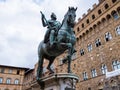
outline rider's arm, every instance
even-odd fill
[[[41,18],[43,26],[46,27],[47,26],[47,22],[45,21],[43,17]]]
[[[43,15],[42,11],[40,11],[41,15],[42,24],[45,28],[48,24],[47,21],[44,14]]]

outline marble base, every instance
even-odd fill
[[[55,73],[57,74],[53,74],[46,77],[41,78],[41,81],[45,84],[42,86],[41,87],[45,86],[44,87],[44,89],[42,90],[75,90],[76,88],[76,84],[79,80],[79,77],[77,75],[70,73]],[[43,89],[38,89],[41,90]]]

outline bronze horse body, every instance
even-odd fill
[[[68,73],[71,73],[71,69],[70,67],[71,61],[71,57],[74,51],[74,47],[76,40],[76,39],[73,29],[75,22],[76,12],[77,8],[71,7],[70,6],[68,11],[64,17],[61,27],[58,32],[57,37],[56,35],[57,43],[51,47],[47,44],[42,41],[39,45],[38,50],[38,55],[39,59],[38,63],[37,76],[37,80],[39,80],[41,78],[43,69],[43,64],[44,58],[48,59],[49,61],[49,63],[47,68],[51,73],[55,73],[54,72],[51,68],[50,66],[51,66],[57,56],[61,55],[64,51],[68,49],[68,54],[67,58],[68,62]]]

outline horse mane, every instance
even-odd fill
[[[64,16],[64,20],[63,18],[62,22],[61,26],[62,26],[68,14],[69,9],[65,15]],[[60,28],[61,28],[62,27],[60,27]]]

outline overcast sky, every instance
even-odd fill
[[[46,31],[46,28],[43,28],[42,24],[41,23],[41,16],[39,12],[42,11],[45,15],[47,19],[50,19],[50,15],[52,11],[53,12],[56,14],[59,21],[62,22],[64,15],[67,11],[69,6],[73,6],[78,7],[77,12],[77,19],[82,16],[83,13],[87,13],[88,8],[91,8],[92,10],[92,6],[94,3],[98,4],[98,0],[0,0],[0,64],[3,65],[8,65],[22,67],[26,67],[33,68],[35,63],[37,63],[38,60],[37,51],[38,46],[41,40],[43,40],[44,35]]]

